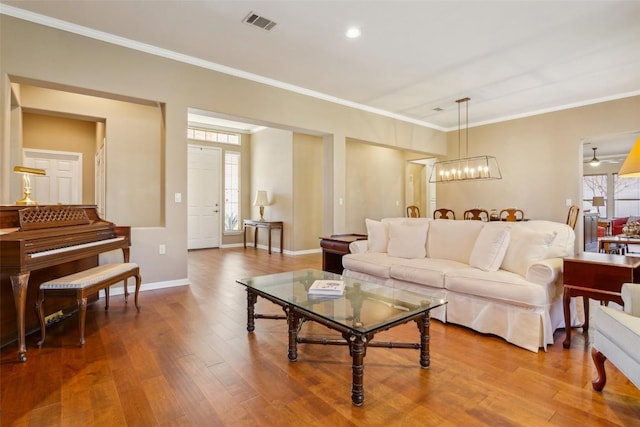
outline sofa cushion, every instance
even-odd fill
[[[404,258],[424,258],[426,255],[426,244],[428,224],[390,223],[388,226],[389,241],[387,251],[389,256]]]
[[[365,221],[368,236],[367,240],[368,250],[370,252],[377,252],[382,253],[387,252],[388,240],[388,230],[387,225],[381,222],[366,218]]]
[[[390,276],[389,270],[390,270],[391,265],[408,261],[401,258],[390,257],[385,253],[379,253],[365,252],[367,253],[348,254],[342,257],[342,263],[344,268],[350,270],[369,274],[381,278],[388,279]]]
[[[448,272],[445,279],[445,288],[449,291],[517,304],[531,306],[543,306],[550,303],[547,290],[542,286],[529,282],[519,274],[503,270],[491,272],[485,272],[475,268],[467,267]]]
[[[470,257],[470,265],[485,271],[495,271],[499,269],[506,253],[510,238],[510,227],[493,227],[488,223],[480,232],[476,241]]]
[[[537,232],[525,227],[516,227],[511,228],[510,241],[501,266],[502,269],[515,273],[525,277],[528,269],[530,265],[547,257],[549,250],[549,246],[555,237],[555,233],[551,232]]]
[[[427,286],[442,288],[445,286],[445,276],[454,270],[468,267],[467,264],[449,260],[429,258],[416,259],[406,260],[400,264],[395,262],[390,268],[390,277],[395,279]]]
[[[427,241],[427,257],[432,258],[443,259],[457,261],[462,263],[469,264],[469,259],[477,238],[484,225],[483,221],[445,220],[435,220],[430,223]]]

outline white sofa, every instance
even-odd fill
[[[385,218],[380,221],[366,220],[368,240],[353,242],[350,246],[351,253],[343,257],[344,276],[409,290],[422,294],[447,298],[448,304],[434,311],[432,317],[442,321],[462,325],[483,333],[494,334],[516,345],[535,352],[553,342],[553,332],[564,325],[562,302],[562,257],[574,254],[574,230],[565,224],[540,220],[521,222],[491,222],[418,218]],[[572,300],[572,325],[582,324],[583,313]]]

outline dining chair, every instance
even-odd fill
[[[406,211],[407,209],[407,217],[412,218],[419,218],[420,216],[420,214],[418,206],[412,205],[408,206],[407,205]]]
[[[502,209],[499,216],[501,221],[520,221],[524,220],[524,213],[521,209],[513,208],[508,208],[506,209]]]
[[[433,214],[433,218],[436,219],[450,219],[455,220],[455,213],[453,210],[445,208],[439,208],[441,209],[436,209]]]
[[[575,229],[576,224],[578,219],[580,208],[576,205],[572,205],[569,209],[567,218],[566,223],[568,225],[572,228]]]
[[[489,221],[489,213],[487,210],[483,209],[473,208],[475,209],[470,209],[465,211],[464,214],[464,219],[467,220],[474,220]]]

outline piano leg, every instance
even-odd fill
[[[25,326],[25,309],[26,303],[28,282],[30,274],[31,273],[28,272],[16,275],[10,277],[17,317],[18,338],[19,352],[19,358],[20,362],[26,362]]]

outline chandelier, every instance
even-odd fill
[[[465,155],[468,155],[468,102],[471,99],[467,97],[456,101],[458,104],[458,159],[452,160],[442,161],[434,163],[429,182],[434,183],[439,183],[454,182],[476,180],[485,180],[502,179],[501,173],[498,165],[497,160],[494,156],[480,156],[460,158],[461,146],[461,104],[465,103],[466,120],[465,131]]]

